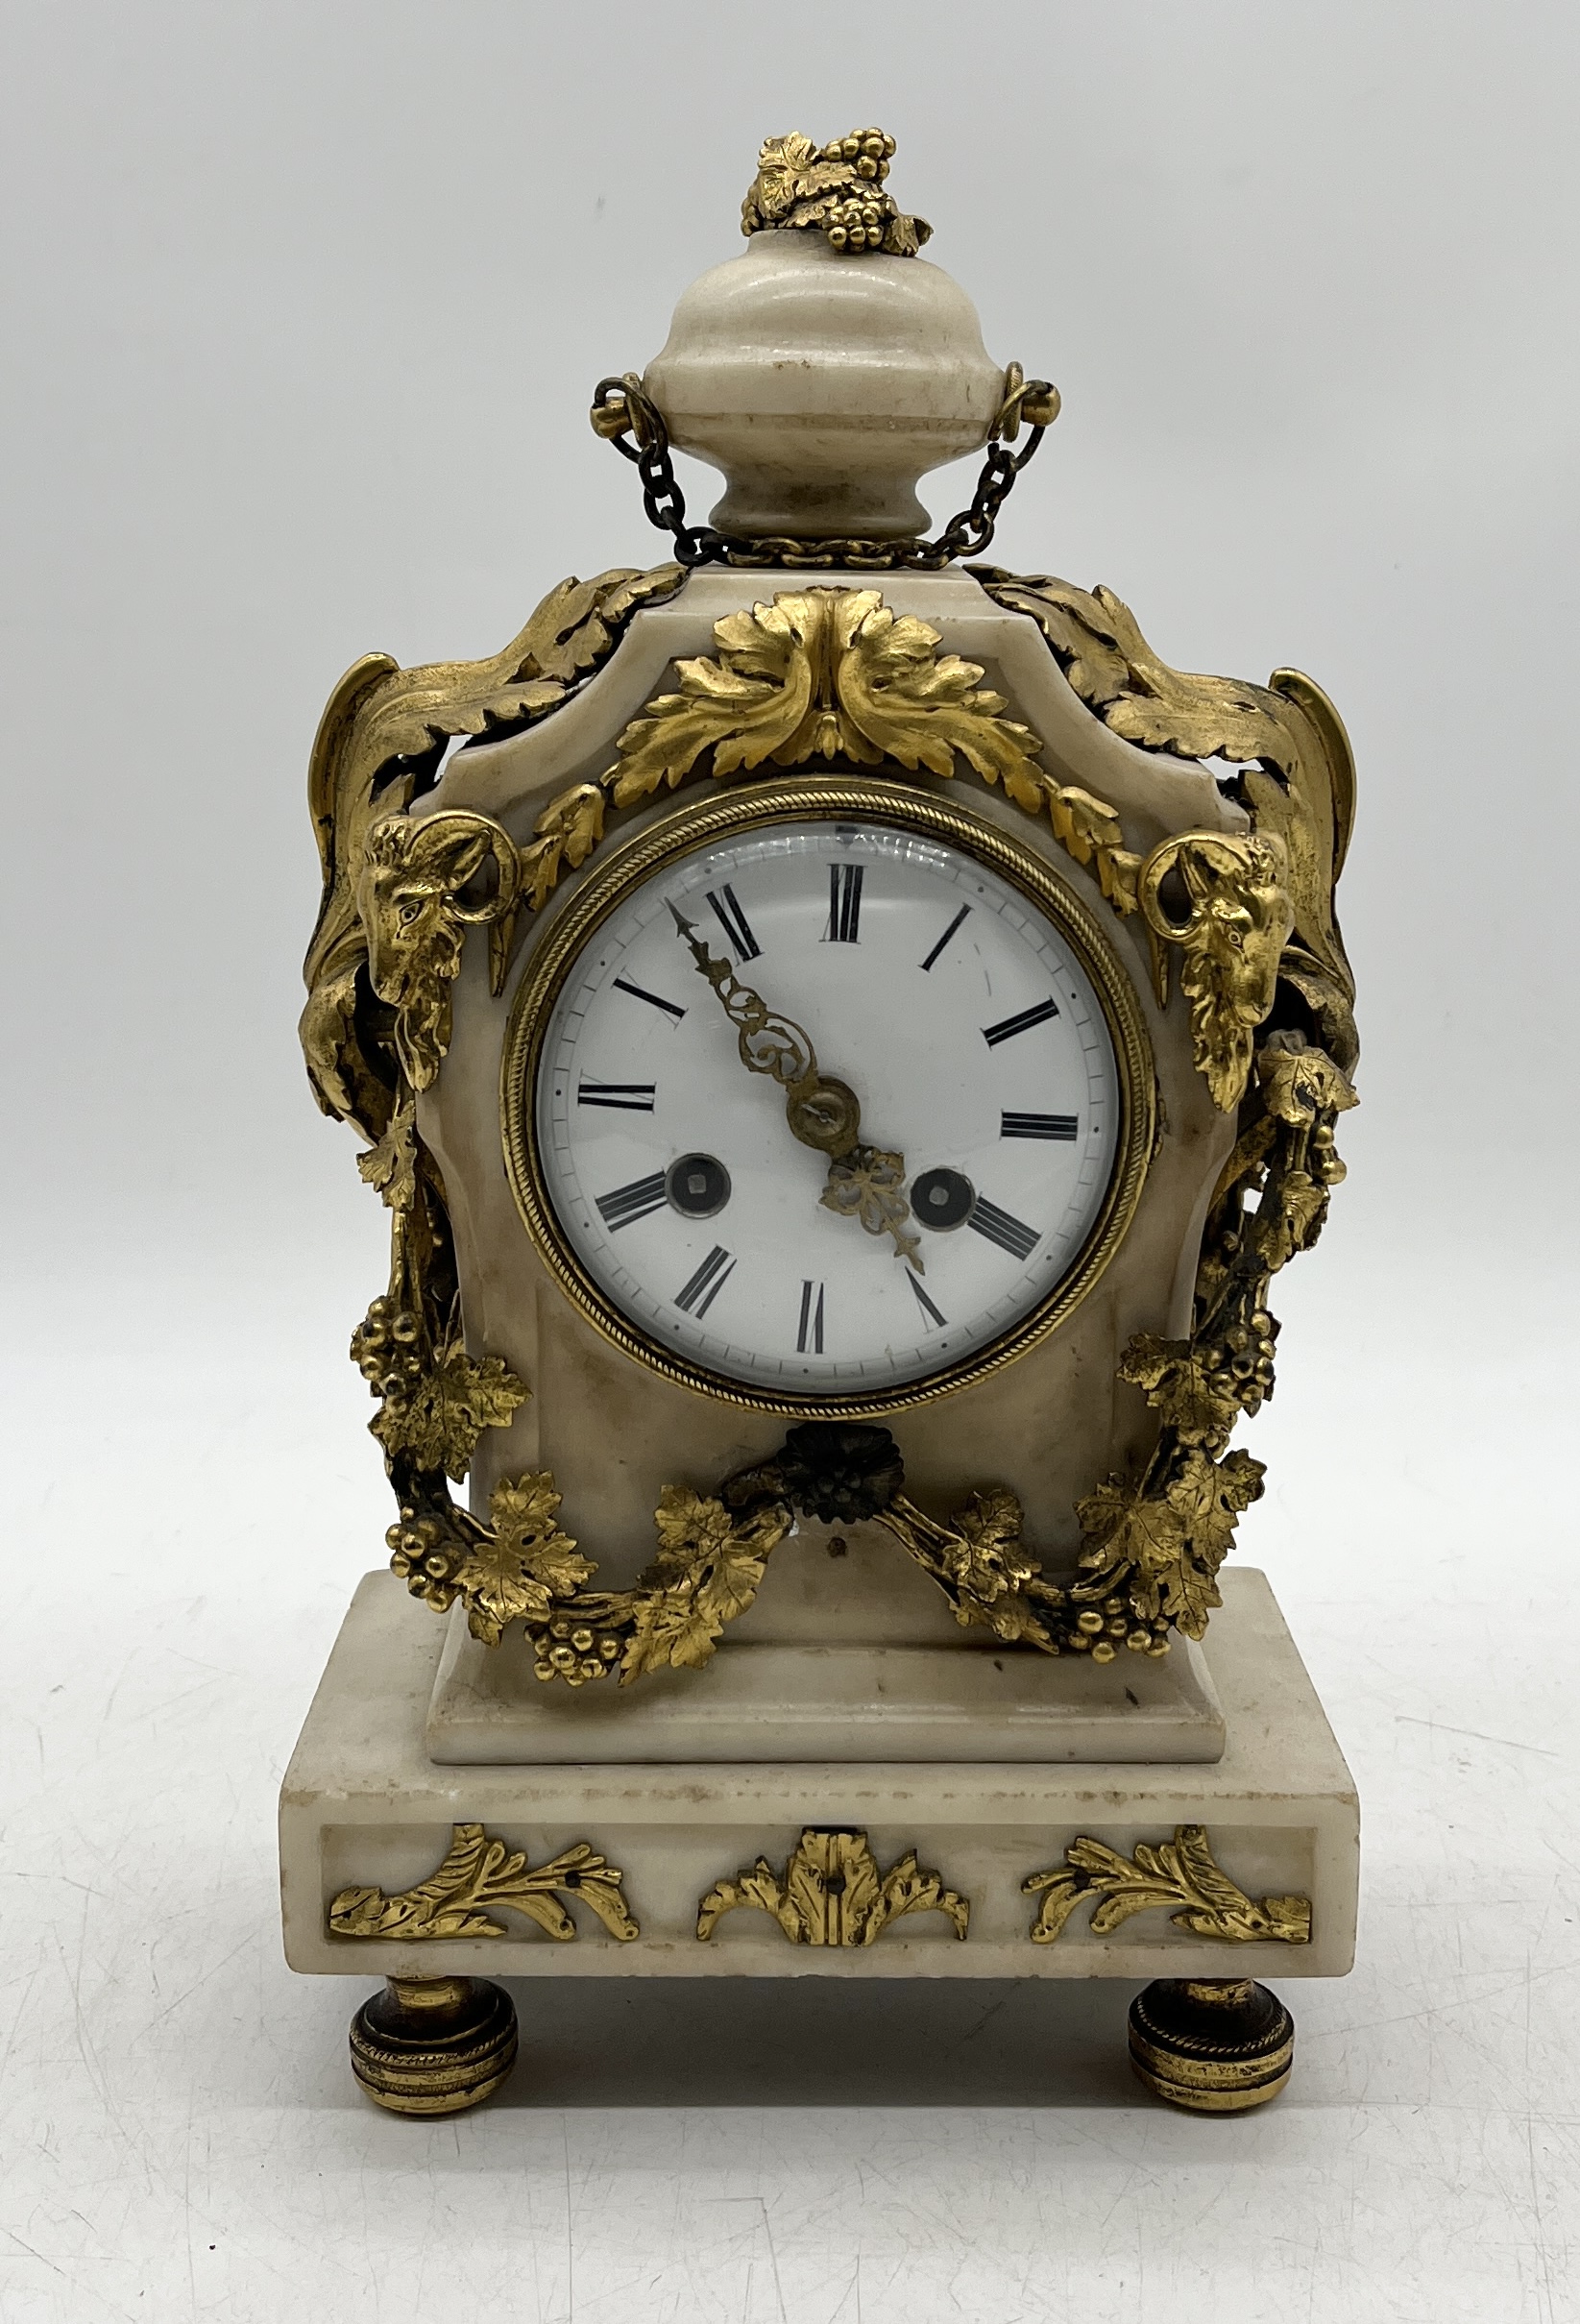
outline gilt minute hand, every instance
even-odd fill
[[[860,1101],[846,1083],[820,1073],[813,1040],[797,1023],[770,1010],[760,994],[741,982],[728,962],[710,953],[692,924],[670,901],[668,908],[699,973],[710,983],[737,1032],[739,1056],[748,1070],[773,1078],[785,1089],[787,1124],[797,1140],[831,1158],[821,1202],[839,1214],[856,1216],[868,1234],[891,1235],[898,1255],[923,1273],[918,1237],[905,1231],[911,1212],[903,1191],[904,1157],[862,1145]]]

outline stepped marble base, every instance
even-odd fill
[[[440,1766],[429,1759],[424,1738],[447,1630],[388,1574],[370,1576],[359,1588],[284,1780],[280,1822],[285,1953],[299,1971],[412,1979],[468,1976],[1036,1976],[1209,1979],[1345,1974],[1353,1956],[1358,1856],[1358,1803],[1343,1760],[1264,1578],[1232,1570],[1203,1651],[1227,1720],[1228,1745],[1216,1764],[847,1762]],[[1049,1900],[1022,1884],[1062,1865],[1073,1842],[1091,1838],[1127,1856],[1202,1825],[1218,1867],[1248,1899],[1309,1898],[1310,1942],[1229,1942],[1175,1925],[1168,1897],[1095,1934],[1097,1896],[1081,1898],[1054,1942],[1033,1942],[1032,1927]],[[880,1878],[909,1854],[970,1907],[964,1942],[946,1909],[911,1909],[863,1939],[859,1879],[834,1899],[815,1878],[795,1942],[783,1918],[748,1903],[723,1913],[705,1942],[697,1936],[702,1898],[763,1858],[782,1883],[806,1834],[863,1834]],[[395,1903],[437,1873],[459,1826],[482,1826],[476,1853],[496,1839],[539,1869],[583,1843],[623,1874],[614,1909],[641,1931],[621,1940],[587,1899],[599,1891],[584,1858],[572,1861],[531,1918],[506,1899],[465,1907],[452,1878],[449,1904]]]
[[[834,1747],[843,1762],[1217,1762],[1226,1746],[1224,1715],[1200,1648],[1183,1641],[1159,1660],[1127,1653],[1106,1666],[1077,1657],[1053,1658],[980,1645],[826,1645],[723,1641],[706,1669],[659,1672],[629,1692],[605,1681],[575,1692],[541,1685],[520,1649],[490,1650],[470,1636],[462,1608],[453,1608],[425,1725],[426,1753],[439,1765],[822,1762]]]

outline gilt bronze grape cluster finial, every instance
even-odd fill
[[[760,150],[758,173],[742,204],[741,231],[747,237],[765,230],[820,229],[835,251],[853,256],[869,252],[897,257],[915,256],[934,231],[925,220],[905,214],[883,189],[896,147],[895,139],[878,128],[859,129],[819,148],[799,132],[766,139]]]

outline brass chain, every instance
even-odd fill
[[[938,570],[960,557],[981,555],[992,542],[998,514],[1017,477],[1035,453],[1059,406],[1058,393],[1049,382],[1025,380],[1017,365],[1010,365],[985,459],[970,506],[955,516],[933,541],[736,536],[688,523],[685,497],[673,470],[665,420],[633,373],[599,380],[590,414],[593,428],[639,469],[645,513],[654,526],[672,534],[676,561],[690,568],[717,562],[743,567],[848,567],[865,570]],[[1019,453],[1008,450],[1024,420],[1030,427],[1029,442]]]

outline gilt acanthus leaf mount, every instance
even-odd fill
[[[572,1942],[579,1933],[567,1900],[587,1905],[616,1940],[628,1944],[641,1934],[622,1893],[622,1872],[583,1841],[541,1865],[530,1867],[525,1853],[488,1834],[482,1823],[456,1823],[446,1857],[434,1872],[409,1890],[390,1895],[374,1886],[349,1888],[334,1896],[328,1909],[328,1931],[335,1937],[406,1943],[504,1937],[511,1932],[490,1917],[490,1910],[507,1909],[534,1922],[558,1943]]]
[[[1196,1823],[1178,1826],[1171,1842],[1137,1845],[1131,1858],[1093,1837],[1080,1836],[1065,1848],[1063,1864],[1026,1878],[1023,1891],[1042,1898],[1030,1933],[1036,1944],[1053,1944],[1060,1938],[1078,1905],[1091,1901],[1090,1934],[1102,1939],[1138,1912],[1171,1908],[1172,1923],[1197,1938],[1237,1943],[1274,1942],[1301,1946],[1311,1940],[1311,1900],[1301,1896],[1270,1896],[1254,1901],[1217,1865],[1205,1828]]]
[[[919,1867],[913,1851],[908,1851],[885,1872],[881,1871],[864,1832],[808,1828],[779,1874],[766,1858],[715,1884],[699,1901],[696,1938],[709,1942],[722,1915],[746,1906],[767,1913],[790,1943],[820,1946],[869,1946],[904,1915],[938,1911],[950,1921],[958,1941],[967,1937],[970,1902],[945,1884],[938,1872]]]

